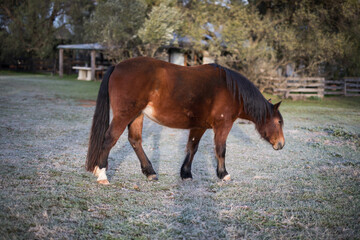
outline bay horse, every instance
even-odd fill
[[[180,175],[182,179],[192,179],[191,166],[201,138],[207,129],[213,129],[217,164],[217,177],[226,181],[231,179],[226,169],[225,164],[226,140],[234,122],[238,118],[246,119],[252,121],[260,135],[272,145],[275,150],[283,149],[285,142],[282,129],[283,125],[283,119],[279,111],[280,102],[274,105],[265,99],[258,89],[246,78],[239,73],[216,64],[210,64],[188,67],[180,66],[146,57],[139,57],[124,61],[108,69],[101,83],[97,99],[91,130],[86,163],[86,170],[94,173],[97,178],[97,182],[101,184],[109,184],[106,174],[109,153],[127,126],[128,128],[128,139],[139,160],[143,174],[150,180],[157,180],[157,175],[143,149],[142,144],[142,132],[144,115],[157,123],[171,128],[190,129],[186,151],[186,155],[181,168]],[[109,126],[109,118],[110,106],[114,114]]]

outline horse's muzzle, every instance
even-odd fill
[[[285,146],[285,142],[278,142],[278,143],[273,145],[273,149],[276,150],[280,150]]]

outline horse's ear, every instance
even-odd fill
[[[277,110],[278,110],[280,105],[282,101],[279,102],[274,105],[274,109]]]
[[[271,99],[271,98],[267,100],[269,101],[267,102],[272,103]]]

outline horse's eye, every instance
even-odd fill
[[[279,124],[282,124],[282,122],[283,121],[279,120]]]

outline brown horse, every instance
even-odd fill
[[[157,180],[157,176],[142,147],[142,131],[144,114],[152,120],[162,125],[173,128],[190,129],[187,147],[187,153],[181,168],[180,174],[182,179],[192,178],[191,169],[192,161],[197,150],[199,142],[206,129],[212,128],[214,132],[215,150],[217,161],[217,176],[224,180],[230,180],[230,176],[226,170],[225,165],[226,140],[234,122],[238,118],[246,119],[255,123],[256,128],[262,137],[270,143],[275,150],[282,149],[285,143],[282,129],[283,119],[278,109],[281,102],[274,105],[267,101],[255,86],[241,74],[216,64],[212,64],[190,67],[184,67],[162,61],[144,57],[127,60],[109,68],[101,84],[97,100],[91,131],[86,164],[86,169],[96,175],[99,184],[109,184],[106,175],[106,170],[108,166],[108,156],[111,149],[115,144],[128,125],[128,139],[140,161],[142,171],[149,180]],[[110,105],[113,112],[113,118],[109,126],[109,117]]]

